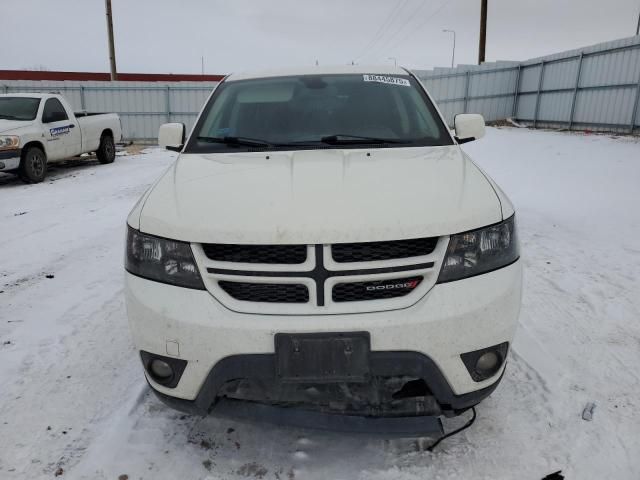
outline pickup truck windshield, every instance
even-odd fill
[[[310,148],[361,148],[365,146],[400,147],[449,145],[453,143],[446,127],[441,120],[431,102],[415,79],[408,75],[331,74],[278,77],[224,82],[216,90],[199,119],[185,152],[228,152],[261,149],[287,150]]]
[[[10,120],[27,121],[35,120],[40,102],[39,98],[18,97],[0,97],[0,119]]]

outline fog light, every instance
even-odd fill
[[[478,350],[461,354],[461,358],[472,379],[477,382],[485,380],[495,375],[501,368],[506,359],[509,346],[508,341],[504,343]]]
[[[489,373],[493,373],[496,369],[499,364],[500,360],[497,354],[494,351],[490,351],[480,356],[476,362],[476,366],[475,367],[477,372],[483,374]]]
[[[154,359],[150,365],[150,370],[153,375],[157,378],[163,380],[170,378],[173,374],[173,370],[170,365],[166,362],[158,359]]]
[[[166,356],[162,356],[144,351],[140,351],[141,359],[149,380],[159,384],[167,388],[175,388],[178,384],[187,365],[187,361],[182,359]]]

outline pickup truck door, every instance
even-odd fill
[[[47,142],[48,159],[55,160],[77,155],[81,152],[81,134],[79,126],[75,120],[71,112],[71,119],[69,114],[60,101],[56,98],[49,98],[46,102],[43,111],[42,118],[42,122],[44,130],[44,135]]]

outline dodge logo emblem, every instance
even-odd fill
[[[371,285],[366,287],[366,291],[374,291],[396,289],[414,289],[420,282],[417,280],[412,280],[404,282]]]

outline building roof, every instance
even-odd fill
[[[12,70],[0,70],[0,80],[63,81],[110,81],[110,74],[97,72],[80,72],[46,71]],[[118,73],[118,81],[135,81],[162,82],[185,81],[197,82],[198,81],[207,82],[218,81],[225,77],[222,75],[177,74],[158,74],[136,73]]]

